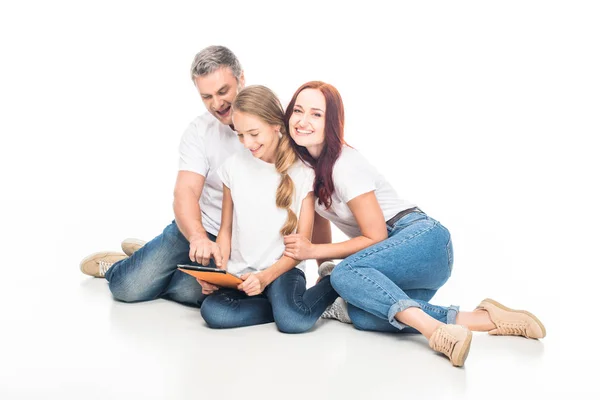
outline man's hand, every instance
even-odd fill
[[[244,282],[238,285],[238,290],[244,291],[248,296],[253,296],[258,295],[263,292],[265,288],[268,284],[264,278],[264,275],[259,272],[254,274],[248,273],[245,274],[240,277]]]
[[[192,262],[196,262],[205,266],[209,266],[211,255],[214,259],[217,267],[221,268],[222,264],[222,256],[220,248],[216,243],[205,237],[198,237],[192,236],[190,239],[190,248],[189,257]]]
[[[299,234],[292,234],[284,237],[284,242],[285,246],[284,255],[299,261],[315,258],[314,255],[314,251],[315,245],[309,240],[305,237]]]
[[[219,287],[217,286],[202,280],[198,279],[196,279],[198,283],[202,286],[202,293],[206,295],[210,295],[211,294],[215,291],[219,291]]]

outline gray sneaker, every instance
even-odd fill
[[[123,251],[127,256],[131,256],[134,252],[138,250],[146,244],[147,242],[139,239],[131,238],[127,238],[121,242],[121,247]]]
[[[343,323],[348,323],[348,324],[352,323],[348,313],[347,302],[340,297],[338,297],[324,312],[321,317],[327,319],[335,319]]]
[[[330,261],[326,261],[319,265],[318,270],[318,276],[322,278],[331,274],[336,265],[334,262]]]

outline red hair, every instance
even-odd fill
[[[315,179],[313,189],[320,205],[324,204],[327,209],[331,206],[331,197],[334,190],[333,177],[332,177],[334,165],[341,153],[343,144],[346,144],[344,140],[344,108],[341,96],[335,87],[329,84],[319,81],[311,81],[303,85],[296,91],[286,109],[285,118],[288,130],[286,131],[291,132],[291,128],[289,124],[298,95],[305,89],[317,89],[323,94],[326,102],[324,137],[324,147],[318,159],[313,158],[305,147],[299,146],[292,140],[290,141],[293,148],[299,158],[311,166],[315,172]]]

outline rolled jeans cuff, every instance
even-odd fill
[[[457,315],[459,311],[459,306],[452,305],[448,308],[447,315],[447,319],[446,323],[449,324],[456,324],[456,321]]]
[[[416,301],[409,299],[403,299],[392,305],[389,310],[388,315],[388,320],[392,325],[400,330],[404,329],[408,326],[398,321],[395,317],[396,313],[406,310],[407,308],[414,307],[421,309],[421,306]]]

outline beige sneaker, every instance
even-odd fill
[[[447,324],[449,325],[443,325],[436,329],[429,340],[429,344],[432,349],[438,352],[445,354],[450,360],[453,366],[462,367],[469,353],[472,336],[472,332],[463,326],[459,325]]]
[[[547,334],[544,326],[539,319],[529,312],[522,310],[513,310],[491,299],[487,298],[480,303],[476,310],[482,309],[487,311],[492,321],[496,326],[496,328],[488,332],[491,335],[504,335],[523,336],[527,338],[543,338]]]
[[[84,274],[96,277],[104,277],[108,269],[116,262],[127,258],[127,255],[119,252],[98,252],[90,255],[83,259],[80,264],[80,269]]]
[[[127,256],[131,256],[134,252],[138,250],[146,244],[147,242],[139,239],[131,238],[127,238],[121,242],[121,247],[123,251]]]

